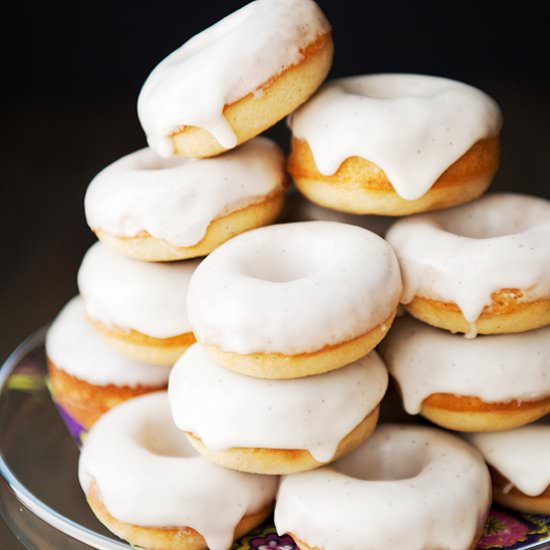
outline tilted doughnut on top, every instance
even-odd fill
[[[509,193],[488,195],[467,205],[439,212],[419,215],[400,220],[394,224],[386,236],[396,251],[402,269],[404,288],[402,301],[405,305],[418,296],[455,303],[459,308],[467,322],[475,323],[485,307],[491,305],[493,293],[501,290],[518,289],[522,294],[521,299],[526,302],[550,298],[550,201],[534,197]]]
[[[381,346],[381,352],[393,377],[398,381],[406,410],[410,414],[419,414],[424,400],[432,394],[446,393],[458,396],[474,396],[486,402],[532,401],[550,397],[550,326],[520,334],[494,335],[469,339],[437,329],[408,317],[397,320]]]
[[[333,175],[346,159],[357,156],[373,162],[384,171],[398,195],[407,200],[418,199],[428,191],[442,173],[472,147],[480,139],[497,135],[501,126],[501,115],[497,104],[482,91],[460,82],[438,77],[410,74],[377,74],[345,78],[328,82],[314,98],[290,116],[290,126],[295,138],[306,140],[311,149],[318,171],[324,175]]]
[[[382,323],[392,315],[401,294],[400,272],[394,253],[388,243],[373,233],[359,227],[333,222],[303,222],[270,226],[244,233],[222,245],[203,261],[191,279],[188,297],[188,315],[198,341],[217,346],[223,350],[240,354],[259,353],[279,353],[291,355],[311,352],[350,340],[367,332]]]
[[[467,436],[483,455],[487,462],[496,469],[525,494],[533,497],[542,494],[550,485],[550,421],[542,421],[541,423],[507,431],[490,433],[478,433]]]
[[[268,507],[274,499],[277,487],[277,478],[270,476],[256,476],[228,470],[213,465],[196,453],[172,422],[167,396],[165,391],[130,400],[106,413],[91,429],[83,447],[79,463],[79,481],[86,494],[95,482],[107,511],[117,520],[134,525],[165,528],[190,527],[199,532],[212,550],[225,550],[231,546],[235,528],[244,516],[256,513]]]
[[[131,359],[117,352],[103,340],[99,334],[86,319],[84,304],[81,297],[75,297],[66,305],[56,318],[48,331],[46,339],[46,349],[48,358],[58,368],[79,379],[95,385],[105,386],[110,385],[135,387],[140,385],[149,386],[162,386],[167,384],[170,371],[169,367],[145,364]]]
[[[255,0],[189,40],[160,63],[153,71],[144,84],[138,100],[138,116],[147,136],[149,145],[163,156],[170,156],[173,151],[169,136],[183,126],[197,126],[208,130],[224,148],[233,148],[237,142],[236,135],[223,115],[224,106],[232,103],[259,89],[273,77],[301,60],[303,49],[330,30],[330,25],[315,2],[311,0]]]
[[[482,528],[491,502],[491,489],[489,473],[479,453],[464,441],[445,432],[431,428],[387,424],[382,426],[360,447],[344,458],[327,467],[282,478],[275,510],[275,523],[279,533],[290,533],[309,548],[339,550],[387,550],[436,549],[462,550],[472,547]]]

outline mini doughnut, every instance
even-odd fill
[[[489,473],[480,455],[475,449],[459,438],[433,428],[387,424],[382,426],[360,447],[346,457],[327,467],[282,478],[275,507],[275,524],[279,534],[288,533],[294,539],[301,550],[365,550],[431,550],[435,549],[458,550],[474,549],[483,529],[491,501],[491,487]]]
[[[166,389],[170,369],[166,367],[152,366],[131,360],[115,352],[96,332],[86,320],[84,306],[81,297],[74,297],[62,310],[49,328],[46,338],[46,351],[50,384],[53,398],[60,407],[85,429],[89,429],[101,415],[118,404],[129,399],[143,394]]]
[[[468,438],[480,451],[490,466],[493,485],[493,496],[496,502],[506,507],[523,512],[537,514],[550,514],[550,423],[528,426],[505,432],[471,434]]]
[[[79,463],[79,480],[92,511],[108,529],[134,546],[164,550],[179,548],[187,550],[228,550],[234,540],[260,524],[271,512],[277,487],[277,478],[269,476],[254,476],[224,469],[211,464],[197,454],[173,424],[166,394],[160,392],[129,400],[108,412],[93,426],[84,444]]]
[[[177,260],[206,255],[223,242],[241,232],[273,222],[281,211],[285,187],[284,162],[282,152],[273,142],[264,138],[256,138],[238,149],[220,157],[199,162],[189,159],[164,159],[150,149],[143,149],[122,158],[106,168],[95,177],[88,188],[85,199],[85,210],[88,223],[97,236],[117,252],[140,260],[153,261]]]
[[[332,222],[305,222],[264,227],[238,236],[217,249],[203,261],[191,279],[188,298],[188,315],[197,339],[216,362],[228,368],[250,376],[275,379],[294,378],[327,372],[352,362],[365,355],[374,348],[390,328],[401,293],[400,272],[393,251],[386,241],[363,228]]]
[[[487,189],[498,167],[501,117],[497,104],[480,90],[459,82],[437,77],[409,74],[378,74],[345,78],[327,83],[315,97],[289,118],[293,137],[288,169],[298,188],[312,201],[329,208],[359,214],[403,215],[457,205],[478,197]]]
[[[550,326],[522,334],[486,336],[470,339],[439,330],[408,317],[398,319],[389,335],[382,344],[381,351],[390,372],[397,382],[403,397],[405,410],[410,414],[420,414],[442,427],[459,431],[494,431],[511,429],[534,421],[550,412]]]
[[[330,30],[330,25],[316,3],[311,0],[257,0],[245,6],[189,40],[160,63],[149,76],[143,86],[138,101],[138,115],[150,146],[162,156],[209,157],[235,147],[259,134],[293,111],[313,94],[325,78],[332,63],[333,47]]]
[[[148,364],[172,366],[181,355],[195,340],[186,312],[187,294],[190,279],[199,262],[191,261],[174,264],[156,264],[137,261],[114,253],[105,244],[97,243],[86,252],[78,273],[78,285],[85,304],[88,319],[114,348],[131,358]]]
[[[461,332],[471,335],[523,332],[550,324],[550,201],[520,194],[502,193],[487,196],[468,205],[446,211],[422,215],[397,221],[388,233],[387,238],[396,251],[401,265],[404,287],[402,302],[411,315],[429,324],[454,332]]]
[[[375,352],[343,368],[325,374],[292,380],[264,380],[241,375],[217,365],[199,345],[195,343],[177,362],[170,376],[169,397],[174,422],[181,430],[185,431],[194,447],[211,461],[222,466],[252,473],[271,474],[285,474],[312,469],[337,459],[360,445],[375,428],[378,417],[379,405],[386,391],[388,378],[384,365]]]

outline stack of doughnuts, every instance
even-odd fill
[[[379,405],[387,388],[387,373],[384,365],[373,349],[390,329],[401,293],[399,268],[391,247],[381,238],[361,228],[332,222],[302,222],[261,228],[241,235],[224,244],[205,259],[193,274],[188,292],[188,314],[198,341],[176,364],[170,376],[169,396],[175,422],[188,436],[192,444],[210,460],[223,466],[254,473],[280,474],[308,470],[330,462],[354,449],[370,435],[376,425]]]
[[[92,179],[85,196],[85,218],[99,240],[85,254],[78,275],[79,295],[68,303],[51,326],[46,341],[51,393],[62,414],[85,429],[78,476],[88,503],[99,520],[121,538],[143,548],[228,550],[236,539],[262,523],[274,511],[276,530],[305,550],[397,550],[474,549],[483,529],[494,489],[498,502],[518,509],[550,513],[548,445],[528,475],[526,463],[549,427],[532,424],[550,411],[550,204],[542,199],[510,194],[482,196],[499,167],[500,110],[494,100],[478,89],[446,78],[407,74],[362,75],[323,83],[332,63],[331,26],[313,0],[255,0],[184,43],[151,71],[138,98],[138,115],[149,145],[114,162]],[[287,170],[303,197],[296,221],[272,225],[282,210],[287,184],[284,155],[277,145],[259,134],[287,116],[292,138]],[[420,414],[442,428],[471,433],[467,440],[435,427],[378,423],[390,372],[398,385],[407,414]],[[393,224],[384,240],[389,217],[412,215]],[[395,319],[400,302],[409,315]]]
[[[549,513],[547,469],[538,465],[538,451],[532,441],[536,435],[544,437],[545,429],[528,426],[550,413],[550,255],[548,245],[550,234],[550,201],[512,193],[490,194],[469,204],[448,210],[414,216],[394,223],[387,235],[400,260],[404,286],[402,302],[410,317],[401,318],[380,349],[402,395],[405,409],[410,414],[420,414],[441,427],[462,432],[473,432],[471,439],[491,465],[495,501],[520,511]],[[536,490],[526,476],[539,481]],[[550,458],[543,446],[544,461]]]

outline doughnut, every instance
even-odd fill
[[[376,74],[339,79],[327,83],[315,97],[291,116],[289,122],[292,133],[292,149],[288,163],[288,169],[298,188],[308,199],[325,207],[358,214],[404,215],[462,204],[480,196],[490,184],[499,164],[499,135],[502,119],[497,104],[483,92],[466,84],[443,78],[411,74]]]
[[[287,379],[323,373],[349,364],[370,352],[385,335],[392,323],[401,293],[401,284],[399,268],[392,249],[382,238],[362,228],[333,222],[303,222],[265,227],[242,234],[223,244],[203,261],[191,278],[188,297],[188,314],[195,336],[214,360],[225,367],[250,376],[275,379]]]
[[[86,430],[92,426],[100,416],[119,403],[143,394],[166,389],[170,369],[166,367],[152,366],[131,360],[115,352],[93,329],[87,321],[83,302],[80,297],[74,297],[62,310],[49,328],[46,338],[46,350],[49,379],[53,398],[59,406]]]
[[[550,423],[527,426],[504,432],[469,434],[468,440],[481,452],[490,467],[493,485],[493,496],[496,502],[506,507],[523,512],[537,514],[550,514]]]
[[[315,2],[311,0],[258,0],[250,3],[189,40],[166,58],[154,69],[145,82],[138,98],[138,115],[150,146],[162,156],[206,157],[215,156],[252,138],[272,126],[307,100],[316,90],[325,78],[332,64],[333,47],[329,23]]]
[[[380,351],[386,362],[390,373],[397,382],[402,395],[406,412],[410,414],[420,414],[442,427],[459,431],[495,431],[511,429],[534,421],[550,412],[550,326],[526,333],[485,336],[469,339],[437,329],[408,317],[397,319],[392,330],[381,346]]]
[[[469,335],[524,332],[550,324],[550,201],[520,194],[500,193],[484,197],[470,204],[442,212],[426,214],[400,220],[393,225],[386,237],[393,246],[400,262],[404,286],[402,302],[409,313],[420,320],[440,328]]]
[[[79,462],[79,480],[92,511],[108,529],[134,546],[164,550],[179,548],[190,550],[228,550],[234,540],[261,523],[271,512],[277,487],[277,478],[270,476],[255,476],[221,468],[210,463],[195,452],[173,423],[166,393],[159,392],[129,400],[108,412],[92,427],[84,444]]]
[[[422,549],[473,550],[482,532],[491,502],[491,486],[489,473],[479,453],[465,441],[442,431],[426,427],[385,424],[378,428],[364,444],[349,455],[330,466],[282,478],[275,508],[275,524],[279,534],[290,534],[301,550],[388,550],[418,550]]]
[[[187,294],[190,279],[199,262],[191,261],[173,264],[153,264],[130,259],[113,252],[104,244],[96,243],[86,252],[78,273],[78,283],[89,321],[116,350],[135,360],[149,364],[172,366],[185,350],[195,341],[186,312]]]
[[[338,211],[322,207],[308,200],[301,194],[295,191],[291,191],[285,199],[285,205],[281,216],[281,220],[286,222],[309,221],[332,221],[362,227],[383,237],[397,218],[384,216],[353,214]]]
[[[206,255],[223,242],[241,232],[273,222],[282,208],[285,186],[285,177],[282,152],[275,143],[264,138],[256,138],[237,149],[219,157],[198,162],[191,159],[160,158],[152,149],[146,148],[119,159],[96,176],[88,188],[85,199],[86,221],[99,238],[117,252],[139,260],[152,261],[171,261]]]
[[[214,362],[199,344],[194,344],[176,363],[170,376],[168,395],[175,424],[184,431],[195,448],[209,460],[221,466],[252,473],[269,474],[285,474],[312,469],[337,459],[358,446],[370,435],[377,423],[380,403],[386,391],[388,378],[384,365],[375,352],[343,368],[321,375],[291,380],[267,380],[245,376],[228,370]]]

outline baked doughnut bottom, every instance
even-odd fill
[[[223,112],[224,116],[236,135],[238,145],[256,136],[295,110],[313,94],[324,80],[331,66],[333,54],[333,43],[330,33],[326,33],[304,49],[301,61],[268,80],[258,91],[251,93],[232,104],[226,105]],[[227,150],[205,129],[193,126],[184,126],[171,135],[175,155],[198,158],[215,156]]]
[[[550,324],[550,299],[544,299],[531,302],[522,302],[523,293],[518,289],[502,289],[492,294],[492,305],[484,308],[480,316],[472,326],[464,317],[459,308],[455,303],[441,301],[425,297],[415,296],[412,301],[404,306],[408,313],[414,317],[430,325],[447,330],[454,333],[477,334],[498,334],[527,332]]]
[[[121,353],[135,360],[152,365],[167,366],[172,366],[187,349],[190,346],[196,341],[193,332],[184,333],[180,335],[168,338],[155,338],[133,330],[126,330],[111,326],[108,326],[99,321],[87,317],[91,323],[112,347]]]
[[[544,492],[536,496],[531,496],[527,495],[514,486],[507,478],[494,468],[490,467],[491,476],[493,483],[493,496],[494,500],[503,506],[509,508],[525,513],[542,514],[550,514],[550,486],[548,486]]]
[[[366,333],[355,338],[341,343],[325,347],[317,351],[293,355],[286,355],[279,353],[264,353],[242,354],[222,351],[218,346],[200,342],[209,355],[219,364],[238,373],[254,377],[268,379],[291,379],[320,374],[331,371],[353,362],[368,354],[385,336],[390,329],[396,314],[397,307],[386,320]]]
[[[550,413],[550,397],[533,401],[513,401],[505,403],[486,403],[476,397],[460,396],[444,393],[437,393],[431,395],[422,402],[421,415],[440,426],[452,430],[464,432],[482,432],[507,430],[529,424]]]
[[[223,467],[244,472],[259,474],[285,475],[315,469],[323,464],[315,460],[309,451],[293,449],[239,448],[234,448],[221,451],[213,451],[207,448],[199,437],[191,433],[186,432],[187,437],[195,449],[211,462]],[[334,456],[329,462],[334,461],[355,449],[369,437],[376,427],[379,416],[379,404],[350,432],[340,441]]]
[[[310,546],[296,537],[296,536],[291,533],[289,533],[293,540],[300,550],[325,550],[317,547]],[[474,550],[477,548],[477,544],[483,533],[483,530],[481,530],[472,543],[466,550]]]
[[[94,514],[111,532],[135,546],[157,550],[171,550],[175,548],[183,550],[207,550],[207,544],[202,535],[190,527],[146,527],[133,525],[119,521],[112,516],[105,507],[96,483],[92,482],[86,492],[87,501]],[[235,528],[234,539],[241,537],[262,523],[272,512],[273,507],[269,506],[265,509],[242,518]]]
[[[260,201],[215,219],[210,223],[202,240],[193,246],[179,246],[173,245],[165,240],[154,237],[144,230],[134,237],[119,237],[97,228],[93,230],[98,238],[116,252],[134,259],[151,262],[177,261],[206,255],[226,241],[235,236],[248,230],[270,224],[276,220],[280,213],[284,202],[284,190],[272,194]]]
[[[325,176],[318,171],[311,149],[307,141],[294,138],[288,164],[288,170],[300,191],[310,200],[319,205],[344,212],[359,214],[375,214],[391,216],[400,216],[446,208],[469,202],[482,195],[489,186],[499,165],[499,137],[482,139],[475,144],[440,176],[426,194],[415,200],[405,200],[397,194],[383,170],[375,164],[364,158],[355,156],[345,160],[333,175]]]
[[[156,386],[117,386],[112,384],[104,386],[95,385],[75,377],[58,368],[51,360],[47,359],[48,372],[51,390],[56,402],[60,405],[81,425],[87,430],[106,412],[117,405],[131,398],[165,389],[166,385]]]

